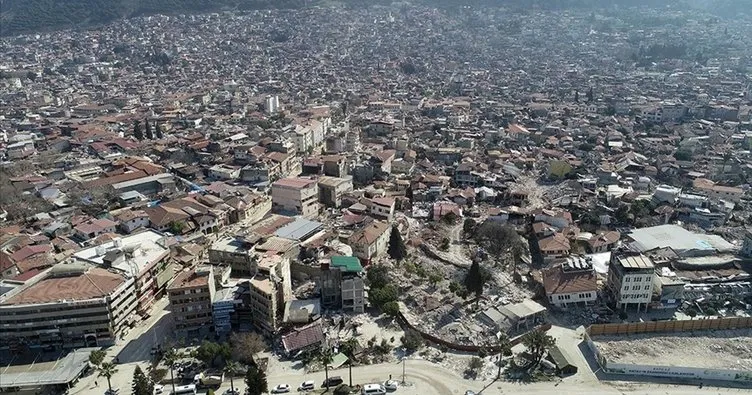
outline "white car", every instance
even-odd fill
[[[281,393],[286,393],[290,392],[290,386],[287,384],[279,384],[273,388],[272,393],[278,394]]]
[[[396,391],[398,387],[398,385],[397,381],[393,380],[388,380],[384,382],[384,386],[386,390],[392,391]]]
[[[240,395],[240,393],[239,389],[235,388],[236,389],[229,388],[231,389],[227,389],[224,393],[226,395]]]
[[[476,395],[476,393],[474,391],[468,390],[465,393],[465,395]]]

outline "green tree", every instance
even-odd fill
[[[137,365],[135,369],[132,384],[132,389],[133,395],[152,395],[154,390],[151,381],[147,377],[142,370],[140,366]]]
[[[453,225],[457,222],[458,216],[453,212],[449,212],[441,218],[442,222],[443,222],[448,225]]]
[[[144,135],[141,129],[140,122],[139,120],[135,120],[134,123],[133,129],[133,133],[134,137],[140,141],[144,139]]]
[[[349,381],[349,386],[352,387],[352,368],[355,358],[355,353],[359,346],[357,339],[353,337],[340,344],[339,351],[348,357]]]
[[[223,373],[224,371],[226,377],[229,377],[231,385],[230,389],[235,390],[234,383],[234,377],[237,372],[239,368],[239,364],[236,362],[231,360],[226,363],[226,364],[223,370]]]
[[[210,366],[216,366],[218,359],[225,361],[229,360],[232,354],[232,351],[228,343],[218,343],[207,341],[203,341],[201,345],[195,350],[195,358],[205,363]]]
[[[675,152],[673,156],[674,156],[674,158],[680,161],[691,161],[692,159],[692,154],[690,151],[681,149]]]
[[[506,333],[501,332],[497,339],[498,355],[497,366],[498,364],[497,380],[501,378],[502,360],[504,356],[512,356],[512,345],[510,340]]]
[[[468,362],[468,371],[474,376],[476,376],[478,372],[483,366],[484,364],[481,358],[474,356]]]
[[[115,364],[111,362],[103,362],[98,368],[98,377],[105,377],[107,380],[109,390],[112,391],[111,378],[118,370]]]
[[[388,253],[391,258],[397,261],[401,261],[403,259],[407,256],[407,252],[405,244],[399,231],[396,226],[392,226],[389,243],[388,249]]]
[[[92,365],[97,366],[98,366],[103,362],[105,357],[106,357],[106,351],[102,350],[95,350],[90,353],[89,357],[89,361]]]
[[[168,224],[168,228],[170,232],[171,233],[175,235],[182,235],[185,228],[185,224],[183,222],[179,221],[173,221]]]
[[[574,99],[576,103],[579,103],[579,92],[577,91],[576,90]]]
[[[382,288],[371,288],[369,295],[369,301],[372,305],[376,307],[381,308],[386,304],[390,302],[398,300],[399,293],[395,285],[391,284],[388,284]]]
[[[594,97],[593,89],[594,88],[590,87],[586,95],[587,101],[588,103],[593,101]]]
[[[523,336],[523,343],[535,360],[533,361],[534,365],[539,364],[546,352],[555,345],[555,339],[544,331],[540,329],[536,329]]]
[[[420,333],[413,329],[408,329],[402,337],[401,341],[403,345],[408,352],[413,352],[418,350],[422,346],[424,342],[422,337]]]
[[[165,136],[164,135],[161,125],[157,122],[156,124],[155,122],[155,135],[157,139],[161,139]]]
[[[257,367],[252,365],[247,371],[245,377],[245,383],[247,386],[247,395],[261,395],[267,393],[268,389],[268,384],[266,374]]]
[[[342,383],[335,388],[333,392],[334,395],[349,395],[351,390],[351,387],[346,384]]]
[[[484,278],[481,272],[480,264],[475,260],[471,265],[467,274],[466,274],[464,283],[467,290],[475,294],[476,298],[480,298],[482,294],[484,285]]]
[[[371,266],[368,270],[366,277],[368,284],[371,288],[382,288],[390,283],[390,274],[389,270],[386,266],[380,265],[374,265],[376,266]]]
[[[176,363],[184,357],[183,353],[178,351],[174,348],[169,348],[164,352],[163,358],[165,365],[169,368],[171,380],[172,390],[174,394],[175,391],[174,370]]]
[[[329,367],[333,361],[333,354],[332,350],[327,347],[322,347],[319,351],[317,356],[317,360],[324,366],[325,370],[325,381],[327,392],[329,389],[329,383],[328,381],[329,377],[328,375]]]
[[[396,301],[390,301],[386,303],[381,307],[381,311],[388,316],[393,317],[399,316],[398,315],[400,311],[399,303]]]
[[[154,134],[153,134],[150,122],[149,123],[148,118],[145,122],[145,137],[150,140],[153,140],[154,138]]]

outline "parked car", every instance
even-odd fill
[[[465,395],[476,395],[476,393],[474,391],[468,390],[465,393]]]
[[[362,395],[384,395],[386,394],[386,390],[384,386],[380,384],[365,384],[362,389]]]
[[[240,391],[236,388],[229,388],[231,389],[227,389],[224,393],[226,395],[240,395]]]
[[[154,386],[154,393],[155,395],[162,394],[164,391],[164,386],[160,384],[158,384]]]
[[[339,376],[334,376],[330,377],[326,380],[324,380],[321,386],[322,387],[333,387],[338,386],[338,385],[343,383],[343,379]]]
[[[398,387],[398,385],[397,381],[393,380],[388,380],[384,382],[384,386],[386,390],[391,391],[396,391]]]
[[[315,389],[315,384],[313,380],[302,382],[298,388],[298,391],[310,391]]]
[[[279,384],[273,388],[272,393],[278,394],[281,393],[286,393],[290,392],[290,386],[287,384]]]

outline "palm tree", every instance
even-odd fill
[[[327,347],[323,347],[318,354],[317,359],[324,365],[325,369],[325,378],[326,390],[329,391],[328,372],[329,366],[333,361],[333,354],[331,350]]]
[[[497,346],[499,351],[498,360],[498,367],[497,380],[499,380],[501,375],[502,361],[503,356],[507,356],[512,354],[511,345],[509,338],[506,333],[501,332],[497,340]]]
[[[107,379],[109,391],[112,392],[111,378],[118,370],[115,364],[111,362],[103,362],[98,368],[98,377],[104,377]]]
[[[534,364],[535,366],[542,360],[543,356],[547,350],[555,345],[555,339],[544,331],[540,329],[536,329],[526,334],[523,338],[523,343],[535,359]]]
[[[233,377],[238,369],[239,368],[239,364],[237,362],[233,361],[227,361],[227,362],[223,370],[225,374],[229,376],[231,383],[231,388],[234,392],[235,390],[233,378]]]
[[[355,354],[355,352],[358,346],[358,342],[356,338],[351,338],[344,342],[340,346],[340,351],[348,357],[349,377],[349,386],[352,387],[352,367],[353,361]]]
[[[172,388],[173,393],[175,392],[174,373],[174,367],[178,360],[179,360],[185,356],[174,348],[169,348],[164,354],[163,358],[165,363],[169,367],[170,371]]]

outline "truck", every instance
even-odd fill
[[[200,388],[218,388],[223,383],[224,375],[222,372],[203,372],[194,376],[193,384]]]

